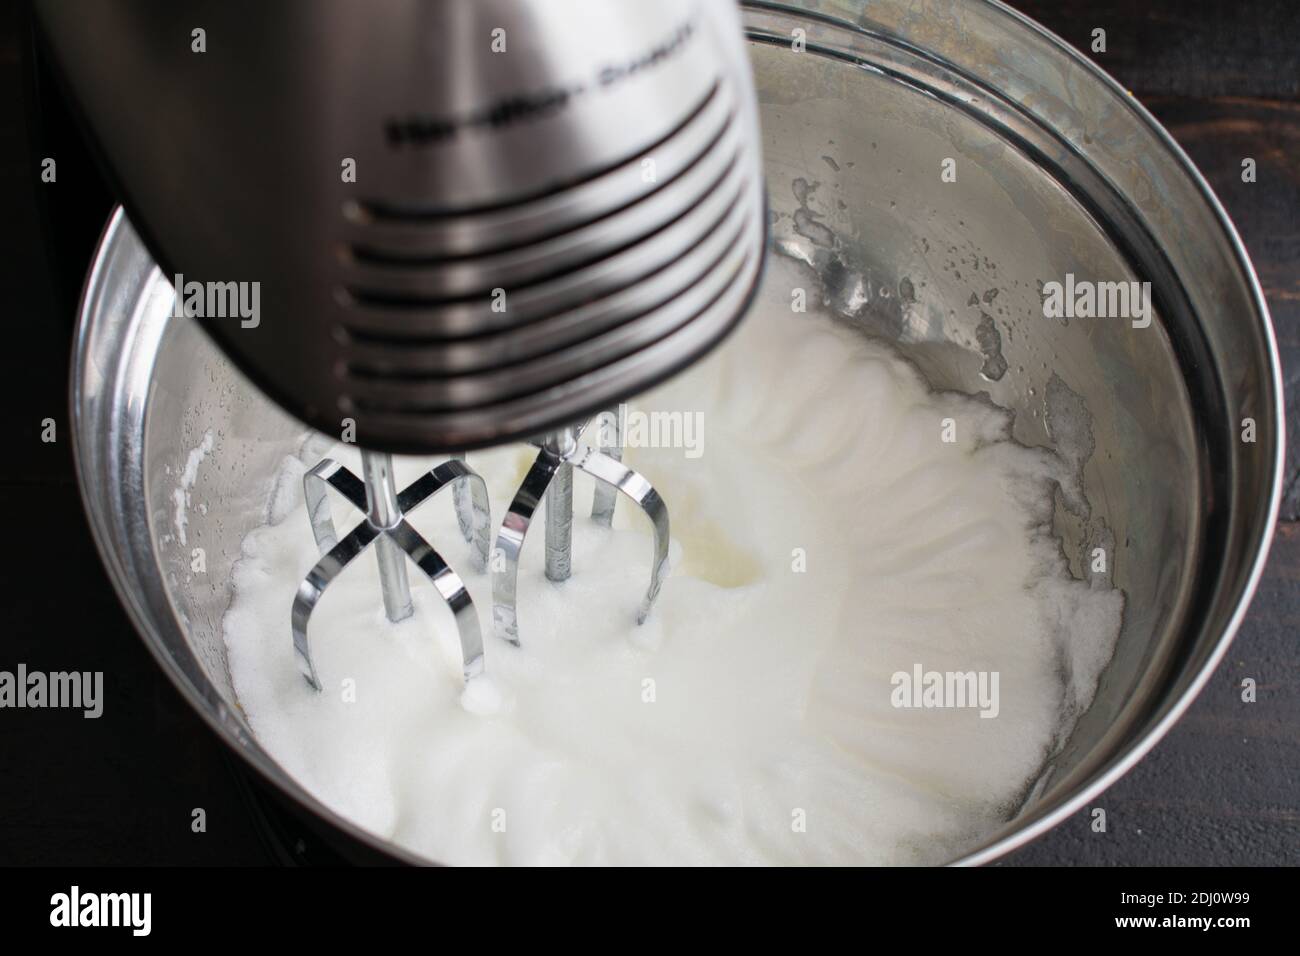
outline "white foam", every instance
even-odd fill
[[[268,525],[249,534],[235,573],[236,595],[224,624],[234,684],[254,730],[270,752],[324,801],[382,836],[431,858],[454,863],[913,863],[943,860],[998,826],[1061,733],[1090,700],[1118,630],[1123,595],[1072,580],[1050,530],[1052,488],[1073,473],[1052,455],[1006,442],[1007,414],[964,396],[931,393],[910,365],[830,320],[757,310],[720,352],[637,404],[642,408],[704,413],[705,454],[690,460],[683,449],[628,449],[628,462],[652,479],[672,509],[673,573],[649,622],[633,624],[652,555],[648,524],[621,504],[613,532],[588,523],[591,486],[577,475],[574,576],[558,587],[543,578],[541,524],[527,540],[519,585],[522,648],[486,639],[486,674],[463,687],[452,617],[412,569],[417,615],[396,626],[383,618],[374,560],[368,554],[328,591],[313,620],[312,643],[325,690],[312,693],[295,668],[287,618],[295,587],[317,558],[299,493],[302,463],[291,461],[278,478]],[[891,705],[891,675],[919,664],[928,669],[999,671],[999,716],[983,720],[976,709],[904,710]],[[416,514],[414,523],[459,571],[490,627],[491,580],[472,571],[447,493]],[[514,447],[470,454],[487,481],[497,522],[532,453]],[[398,458],[398,478],[408,482],[430,463]],[[806,282],[775,261],[769,282]],[[956,421],[956,443],[939,441],[945,417]],[[356,470],[351,447],[331,452]]]
[[[285,457],[276,475],[267,510],[268,523],[273,525],[281,523],[297,508],[302,507],[304,502],[303,496],[302,481],[308,466],[296,457]]]
[[[178,541],[183,547],[187,542],[188,509],[191,498],[191,491],[197,480],[199,467],[214,447],[214,438],[210,429],[204,435],[200,443],[188,453],[187,460],[179,478],[179,484],[172,492],[173,506],[173,524]]]

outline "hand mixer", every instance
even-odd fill
[[[211,284],[259,283],[261,312],[255,321],[205,316],[204,327],[249,378],[298,418],[330,435],[352,426],[362,451],[362,479],[330,459],[309,470],[303,485],[320,557],[293,601],[292,631],[301,669],[320,688],[307,637],[308,619],[329,582],[374,543],[386,614],[395,621],[412,613],[405,557],[427,576],[455,614],[466,678],[484,666],[478,616],[462,580],[405,516],[450,485],[460,527],[479,566],[493,561],[493,623],[499,638],[519,643],[516,590],[519,553],[536,509],[545,501],[546,577],[557,582],[571,574],[572,473],[575,468],[597,479],[594,520],[609,525],[620,492],[647,512],[655,532],[651,580],[637,617],[648,615],[668,563],[668,510],[647,480],[621,463],[621,441],[604,427],[599,448],[581,442],[594,416],[697,361],[743,315],[761,274],[765,222],[755,101],[738,17],[731,0],[211,0],[180,5],[134,0],[81,4],[37,0],[38,19],[132,220],[164,271]],[[490,549],[486,486],[466,462],[466,451],[518,439],[539,449]],[[394,482],[392,452],[453,455],[399,493]],[[365,516],[340,539],[330,515],[327,490],[338,492]]]

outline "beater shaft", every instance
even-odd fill
[[[546,532],[545,541],[545,575],[551,582],[562,582],[570,578],[572,566],[573,479],[571,466],[565,460],[556,469],[545,495]],[[544,441],[545,447],[561,459],[571,455],[577,446],[576,430],[571,427],[551,434]]]
[[[377,531],[393,529],[403,517],[398,509],[391,454],[363,450],[361,454],[363,476],[366,492],[366,518]],[[384,606],[388,619],[393,622],[404,620],[414,613],[403,552],[392,538],[381,534],[376,542],[376,554]]]

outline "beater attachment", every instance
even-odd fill
[[[478,570],[486,569],[489,548],[490,514],[485,481],[460,458],[454,458],[431,469],[398,494],[395,489],[391,455],[362,451],[363,482],[334,459],[323,459],[304,476],[303,486],[310,523],[321,557],[299,586],[291,613],[294,646],[299,669],[315,690],[322,688],[310,651],[308,623],[325,590],[354,559],[375,543],[385,610],[389,620],[397,622],[413,614],[405,561],[408,556],[452,610],[460,640],[465,680],[483,670],[483,648],[478,615],[464,583],[439,554],[406,520],[406,516],[451,484],[459,528],[466,541],[474,546],[473,559]],[[345,538],[338,539],[326,491],[332,488],[366,516]]]
[[[399,493],[395,492],[391,455],[362,451],[363,481],[333,459],[325,458],[303,476],[304,495],[313,534],[321,557],[299,586],[292,608],[292,632],[299,668],[314,690],[321,687],[308,640],[308,623],[327,586],[371,544],[375,544],[384,606],[389,620],[397,622],[413,614],[405,557],[409,557],[431,582],[451,609],[459,632],[465,680],[482,672],[484,651],[476,609],[463,581],[405,517],[450,484],[460,533],[473,547],[474,566],[481,571],[488,567],[490,511],[485,481],[459,456],[437,466]],[[545,576],[560,583],[572,574],[573,468],[579,469],[597,480],[592,509],[593,522],[611,528],[618,493],[626,495],[647,514],[654,528],[654,552],[649,585],[638,609],[637,624],[645,622],[667,573],[670,530],[667,507],[645,477],[623,464],[619,416],[614,411],[598,414],[600,450],[579,443],[588,422],[559,429],[531,443],[540,450],[515,495],[498,532],[492,570],[494,633],[516,647],[520,644],[516,602],[519,555],[537,507],[545,501]],[[328,489],[335,490],[366,516],[340,541],[330,511]]]
[[[497,637],[519,646],[517,604],[518,563],[523,543],[539,504],[545,500],[545,572],[548,579],[557,583],[568,579],[572,570],[573,468],[577,468],[597,480],[591,519],[607,527],[611,526],[618,493],[628,496],[650,518],[654,531],[654,553],[649,586],[637,612],[637,624],[643,623],[659,593],[668,565],[670,529],[667,506],[644,476],[622,464],[622,436],[617,412],[607,411],[597,415],[600,450],[579,443],[579,439],[590,421],[557,430],[529,443],[540,450],[515,495],[497,534],[493,579],[493,622]]]

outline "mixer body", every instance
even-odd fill
[[[387,451],[446,452],[533,437],[610,406],[681,369],[717,343],[744,312],[760,274],[764,227],[756,106],[737,12],[731,4],[698,0],[480,0],[461,2],[313,0],[71,4],[37,3],[45,34],[137,227],[169,278],[256,287],[261,314],[195,317],[252,380],[296,416],[329,435],[353,425],[358,444]]]

